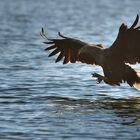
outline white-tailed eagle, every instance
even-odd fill
[[[62,38],[58,39],[52,39],[48,38],[44,32],[43,27],[42,29],[41,36],[45,38],[46,39],[45,44],[49,44],[50,46],[45,49],[46,51],[51,50],[53,51],[49,54],[49,58],[50,57],[54,55],[59,54],[55,62],[57,62],[63,59],[63,64],[69,63],[69,62],[73,63],[80,62],[93,65],[98,65],[102,67],[104,74],[104,76],[101,75],[96,73],[92,74],[93,77],[96,77],[99,83],[103,81],[108,84],[113,85],[119,85],[124,82],[127,82],[131,87],[135,84],[140,83],[140,79],[136,71],[127,64],[133,64],[140,63],[140,26],[137,25],[139,20],[138,14],[134,22],[130,28],[126,25],[124,23],[120,26],[118,35],[116,39],[112,45],[108,48],[104,48],[103,45],[99,44],[90,44],[86,42],[81,41],[81,40],[68,37],[65,36],[58,32],[58,35]]]

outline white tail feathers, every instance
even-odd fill
[[[132,86],[138,90],[140,90],[140,83],[136,83]],[[137,75],[140,79],[140,70],[136,70],[137,74]]]

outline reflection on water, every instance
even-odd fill
[[[140,99],[139,97],[126,99],[118,99],[107,97],[93,100],[85,99],[75,99],[62,97],[52,96],[48,96],[48,100],[49,100],[54,103],[57,108],[57,111],[63,113],[66,111],[72,110],[75,112],[77,111],[78,113],[82,111],[85,111],[86,114],[93,111],[93,112],[98,109],[103,110],[101,109],[105,110],[110,111],[116,114],[117,118],[118,117],[124,118],[124,120],[121,122],[117,122],[120,123],[128,125],[140,125]],[[129,120],[129,122],[125,122],[125,119],[126,118],[127,118],[126,120]]]
[[[135,139],[140,140],[140,92],[124,83],[121,87],[113,87],[103,83],[97,84],[95,79],[92,78],[90,74],[95,72],[99,73],[103,72],[100,68],[81,64],[73,64],[63,65],[60,63],[54,64],[52,58],[48,58],[46,52],[43,51],[45,47],[42,38],[38,35],[43,26],[51,36],[55,37],[57,32],[60,31],[72,37],[78,37],[82,39],[104,44],[106,46],[110,46],[115,39],[121,22],[127,22],[129,26],[139,12],[140,14],[140,1],[138,0],[133,1],[129,0],[118,0],[114,1],[110,0],[89,0],[85,2],[85,0],[68,0],[40,0],[36,1],[32,0],[22,0],[18,1],[4,0],[0,2],[0,50],[1,53],[0,58],[0,140],[44,140],[53,139],[60,140],[65,139],[75,140],[79,139],[88,140],[98,139],[103,140],[120,140],[124,139],[129,140]],[[135,69],[140,69],[138,64]]]

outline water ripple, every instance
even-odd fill
[[[117,1],[107,0],[105,3],[104,0],[90,0],[86,1],[82,0],[78,1],[72,0],[67,1],[63,0],[40,0],[35,2],[32,0],[27,0],[17,1],[5,0],[0,2],[0,51],[1,52],[0,59],[0,139],[5,140],[44,140],[55,139],[59,140],[66,139],[78,139],[89,140],[93,139],[110,140],[115,139],[119,140],[126,139],[140,139],[140,92],[125,84],[120,87],[113,87],[103,83],[99,84],[96,83],[96,79],[92,78],[90,74],[94,72],[102,73],[102,69],[98,67],[89,66],[82,64],[73,64],[63,65],[60,63],[54,63],[54,58],[47,58],[48,52],[44,52],[45,47],[39,33],[43,26],[46,30],[50,37],[56,37],[58,30],[72,37],[78,37],[84,40],[91,41],[99,43],[103,42],[106,47],[110,46],[114,40],[118,32],[118,28],[122,22],[132,23],[136,14],[140,13],[140,1],[138,0],[133,1],[129,0],[122,1],[118,0]],[[138,70],[139,65],[135,66]]]

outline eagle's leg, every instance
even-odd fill
[[[102,83],[100,82],[105,80],[105,77],[99,74],[95,73],[94,74],[93,72],[92,77],[96,77],[99,84],[100,83]]]
[[[117,86],[121,85],[119,83],[115,83],[110,79],[106,77],[96,73],[94,73],[93,72],[92,77],[96,77],[99,84],[102,80],[103,81],[108,84],[111,85],[119,85]]]

